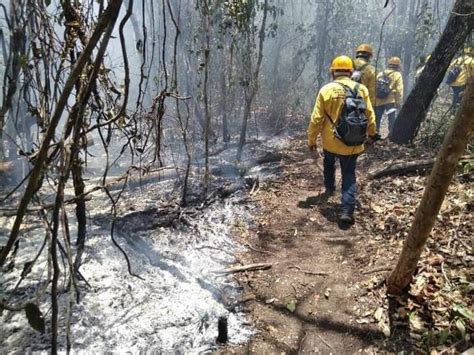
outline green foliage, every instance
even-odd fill
[[[258,27],[254,25],[256,17],[259,13],[266,10],[273,20],[273,23],[268,26],[268,35],[272,37],[276,36],[278,26],[276,21],[277,21],[278,16],[284,16],[284,9],[275,5],[267,4],[266,9],[264,2],[256,0],[235,0],[231,1],[225,1],[224,4],[226,15],[225,28],[229,28],[233,24],[239,32],[249,33],[257,31]]]
[[[19,61],[20,66],[22,69],[26,69],[28,65],[28,57],[26,55],[22,54],[21,56],[20,54]]]
[[[463,168],[464,174],[468,174],[474,171],[474,162],[470,161],[466,163]]]
[[[234,0],[232,1],[225,1],[224,4],[228,17],[233,20],[234,25],[241,31],[249,31],[251,23],[255,14],[256,9],[257,1],[253,0]]]
[[[438,330],[437,331],[431,330],[424,333],[422,339],[427,351],[430,351],[431,347],[445,345],[449,343],[465,339],[467,332],[466,325],[470,320],[474,319],[474,312],[463,305],[459,304],[455,304],[452,306],[453,316],[450,328]]]
[[[464,320],[460,318],[458,318],[455,320],[455,324],[459,332],[462,339],[464,339],[464,338],[466,334],[466,329]]]
[[[454,312],[460,316],[467,319],[474,319],[474,312],[471,310],[460,304],[456,304],[452,307]]]
[[[449,338],[450,335],[448,330],[443,330],[438,333],[438,345],[442,345],[446,343]]]
[[[287,304],[286,307],[289,311],[293,313],[296,309],[296,305],[295,302],[291,302]]]

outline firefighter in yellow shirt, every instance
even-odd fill
[[[401,61],[399,57],[391,57],[388,62],[387,69],[377,75],[375,107],[377,127],[377,133],[380,134],[381,123],[383,114],[386,112],[388,117],[389,125],[389,131],[391,131],[396,118],[397,112],[402,104],[403,96],[403,79],[401,73]]]
[[[453,98],[452,105],[455,106],[459,104],[461,100],[464,91],[469,78],[474,76],[474,51],[472,47],[469,47],[464,49],[463,55],[452,62],[447,72],[445,82],[451,87],[453,94]]]
[[[369,97],[373,106],[375,102],[375,94],[376,82],[375,67],[369,63],[373,55],[373,48],[368,44],[362,44],[358,46],[356,53],[356,58],[354,62],[355,68],[352,78],[353,80],[361,83],[367,87],[369,92]]]
[[[309,150],[316,151],[318,135],[321,135],[322,145],[324,156],[324,183],[327,195],[332,195],[335,190],[335,167],[336,159],[340,161],[342,180],[342,192],[340,222],[344,224],[354,224],[353,215],[356,203],[356,163],[358,155],[364,151],[364,143],[368,134],[369,140],[376,136],[375,115],[369,97],[368,88],[350,79],[353,69],[353,63],[350,57],[340,56],[334,59],[330,69],[334,80],[321,88],[317,96],[307,131]],[[352,126],[344,132],[340,129],[342,124],[347,124],[350,118],[354,118],[356,123],[364,122],[359,131]],[[358,134],[350,135],[355,130]]]

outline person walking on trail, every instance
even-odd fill
[[[474,76],[474,50],[471,46],[463,50],[463,55],[453,61],[448,69],[445,81],[451,88],[453,93],[452,105],[455,106],[459,105],[464,91],[469,78]]]
[[[375,114],[369,96],[368,90],[365,86],[350,79],[353,69],[353,61],[347,56],[339,56],[334,59],[330,68],[334,80],[321,88],[317,96],[307,131],[309,150],[317,152],[317,137],[321,135],[324,160],[324,183],[327,196],[335,193],[335,170],[336,158],[340,162],[342,180],[342,190],[341,207],[339,221],[344,224],[354,224],[353,216],[356,203],[356,164],[357,158],[364,150],[364,143],[368,140],[375,140],[376,135]]]
[[[387,70],[386,69],[377,75],[376,90],[375,108],[377,128],[377,134],[380,134],[383,113],[386,113],[388,117],[389,129],[390,133],[392,129],[397,115],[397,112],[400,108],[403,98],[403,79],[401,73],[401,61],[399,57],[391,57],[388,62]]]
[[[366,86],[369,92],[369,97],[373,106],[375,102],[376,82],[376,74],[375,67],[369,63],[373,55],[373,48],[368,44],[362,44],[357,47],[356,54],[356,58],[354,62],[355,68],[351,78],[355,81],[359,82]]]

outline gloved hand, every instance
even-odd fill
[[[377,133],[374,135],[369,137],[367,141],[367,145],[371,145],[375,143],[377,141],[381,139],[381,135]]]
[[[317,146],[318,145],[309,145],[309,150],[313,153],[311,154],[314,160],[318,160],[321,155],[318,151]]]

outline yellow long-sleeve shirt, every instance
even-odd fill
[[[449,85],[453,87],[465,86],[467,82],[469,77],[474,77],[474,58],[469,56],[465,55],[458,58],[452,62],[448,70],[452,68],[453,66],[457,65],[461,65],[461,70],[459,74],[454,82]]]
[[[323,149],[335,154],[344,155],[361,154],[364,150],[364,145],[352,146],[345,145],[342,141],[335,137],[333,130],[333,125],[328,116],[336,125],[344,105],[345,91],[343,87],[335,82],[339,82],[353,89],[358,84],[347,77],[339,77],[334,81],[322,87],[317,96],[316,100],[307,131],[308,137],[308,143],[311,147],[316,145],[317,138],[321,133]],[[369,98],[368,89],[363,85],[359,85],[359,93],[366,103],[366,109],[365,113],[369,122],[368,127],[368,135],[372,136],[376,134],[375,114]]]
[[[376,97],[375,102],[376,107],[388,104],[394,103],[398,105],[401,105],[403,98],[403,80],[402,76],[400,72],[392,69],[387,69],[377,75],[377,79],[381,78],[384,75],[388,75],[391,81],[390,86],[391,92],[387,98],[380,98]]]
[[[375,67],[367,63],[369,62],[363,58],[356,58],[354,62],[355,66],[357,70],[365,65],[365,66],[361,71],[361,83],[366,86],[369,92],[369,97],[373,106],[375,102],[376,90],[376,80]]]

